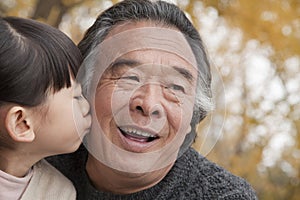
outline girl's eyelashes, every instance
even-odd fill
[[[74,92],[74,99],[79,100],[83,99],[84,97],[82,93],[82,89],[80,84],[76,84]]]
[[[84,98],[82,94],[74,96],[74,99],[79,100],[83,99]]]

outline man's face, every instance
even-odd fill
[[[177,134],[185,134],[189,132],[189,124],[191,119],[196,87],[197,71],[190,64],[180,57],[170,52],[152,49],[154,50],[140,50],[132,51],[116,59],[105,72],[101,78],[96,91],[95,98],[95,108],[98,121],[108,139],[114,144],[123,149],[131,152],[144,153],[158,150],[171,142]]]
[[[137,173],[155,170],[169,165],[175,161],[186,134],[190,132],[190,123],[193,112],[197,79],[197,70],[195,58],[184,36],[178,30],[162,28],[147,22],[138,22],[119,25],[113,28],[103,42],[97,47],[97,51],[94,55],[96,59],[91,61],[96,64],[93,73],[91,88],[88,96],[91,103],[93,122],[92,130],[85,143],[91,154],[101,162],[111,167],[119,170]]]

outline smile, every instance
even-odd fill
[[[140,130],[132,127],[119,127],[120,132],[121,130],[122,135],[126,137],[128,139],[138,142],[143,142],[141,143],[147,142],[151,142],[159,138],[160,137],[156,134],[150,133],[144,130]]]

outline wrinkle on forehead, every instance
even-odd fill
[[[170,29],[175,31],[179,31],[178,28],[173,26],[167,25],[162,22],[150,20],[141,20],[137,21],[128,21],[119,23],[115,25],[114,25],[105,38],[106,39],[112,36],[120,33],[126,31],[139,28],[148,28],[146,27],[159,28]]]
[[[160,67],[154,68],[152,67],[160,65],[168,66],[178,73],[182,77],[183,77],[192,83],[192,82],[196,80],[197,75],[197,71],[191,65],[181,58],[180,58],[173,54],[169,54],[169,52],[160,51],[154,50],[154,52],[151,50],[144,50],[140,51],[133,51],[118,58],[110,64],[108,72],[113,73],[123,67],[129,68],[133,68],[139,66],[147,64],[151,68],[147,70],[152,74],[154,69],[159,76],[163,75],[163,72],[159,72]]]
[[[182,33],[178,31],[166,28],[150,27],[144,27],[142,28],[130,29],[114,35],[106,39],[100,44],[98,45],[99,51],[100,56],[97,58],[101,59],[99,62],[102,62],[106,60],[110,63],[120,56],[127,53],[131,51],[145,49],[155,49],[169,52],[175,54],[185,60],[197,69],[197,63],[191,48]],[[106,59],[103,58],[102,53]],[[106,63],[106,67],[108,66]]]

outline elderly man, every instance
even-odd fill
[[[255,193],[249,184],[244,180],[232,174],[203,157],[190,147],[196,135],[196,126],[212,108],[210,82],[211,84],[210,66],[200,36],[194,27],[181,10],[175,5],[161,1],[135,0],[125,0],[104,11],[86,33],[79,45],[80,50],[85,58],[77,78],[82,82],[86,95],[91,103],[93,122],[91,133],[85,138],[84,145],[76,153],[49,159],[60,171],[72,180],[78,192],[78,199],[189,199],[256,199]]]

